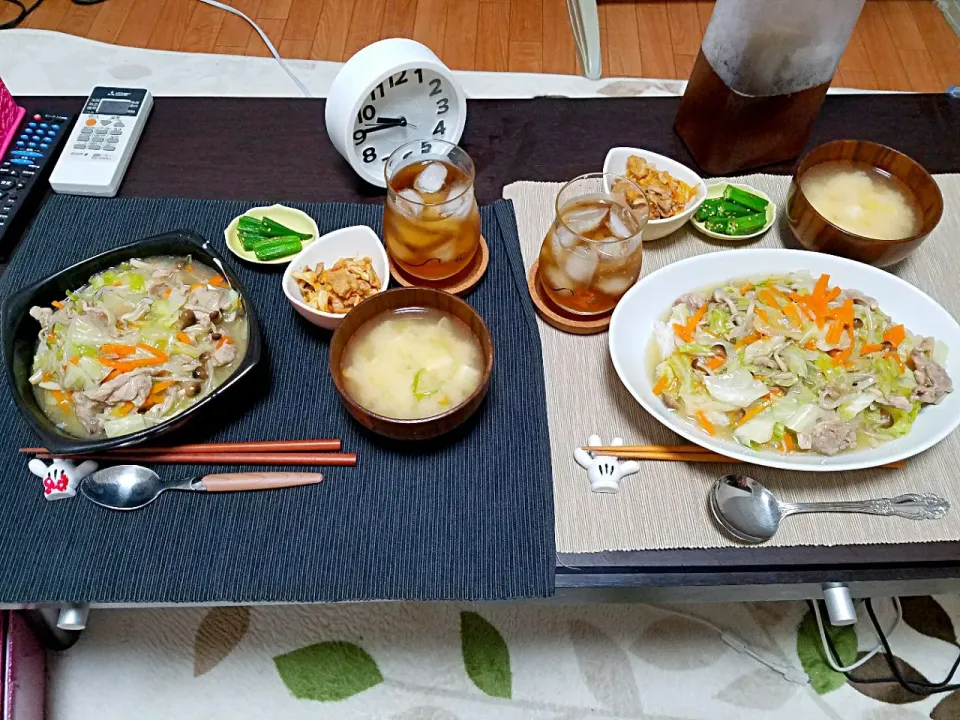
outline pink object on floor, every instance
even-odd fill
[[[0,720],[45,720],[46,659],[45,651],[32,631],[16,611],[0,611],[0,658],[2,662],[2,695],[0,699]]]
[[[9,91],[0,79],[0,157],[3,156],[15,135],[25,114],[25,109],[17,105]]]

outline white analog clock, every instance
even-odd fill
[[[464,128],[466,116],[466,99],[461,86],[452,73],[429,48],[413,40],[395,38],[376,42],[361,50],[348,60],[333,81],[326,101],[325,118],[327,132],[335,147],[363,179],[377,186],[385,187],[384,164],[394,149],[412,140],[436,138],[458,143]]]

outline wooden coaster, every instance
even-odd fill
[[[390,274],[398,284],[404,287],[422,287],[442,290],[455,295],[464,295],[473,289],[483,277],[489,265],[489,248],[485,239],[481,234],[479,247],[470,263],[462,270],[454,276],[440,280],[425,280],[413,277],[390,261]]]
[[[540,261],[536,260],[528,271],[528,289],[537,312],[544,321],[563,332],[581,335],[597,334],[607,330],[611,322],[612,311],[596,316],[583,316],[572,314],[560,307],[549,298],[543,288],[537,272]]]

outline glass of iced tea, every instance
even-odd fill
[[[613,174],[593,173],[580,176],[566,184],[558,194],[555,205],[555,218],[544,239],[539,256],[538,276],[546,294],[560,308],[577,315],[594,315],[609,312],[639,277],[642,261],[642,233],[649,216],[649,208],[642,190],[631,180]]]
[[[388,190],[383,223],[385,245],[391,260],[405,273],[420,280],[435,281],[455,276],[469,264],[478,250],[480,242],[480,217],[474,193],[475,166],[469,155],[456,145],[442,140],[419,140],[399,146],[385,162],[385,176]]]

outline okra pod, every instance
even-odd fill
[[[770,202],[752,193],[743,190],[732,185],[727,185],[724,191],[723,196],[725,199],[745,206],[755,211],[760,212],[764,211]]]
[[[281,236],[268,239],[256,244],[254,248],[254,252],[259,260],[264,261],[277,259],[299,253],[302,249],[302,240],[296,235],[290,235],[288,236]]]
[[[300,233],[283,225],[268,217],[261,218],[261,224],[263,229],[262,234],[272,237],[284,237],[295,236],[301,240],[309,240],[313,235],[309,233]]]

